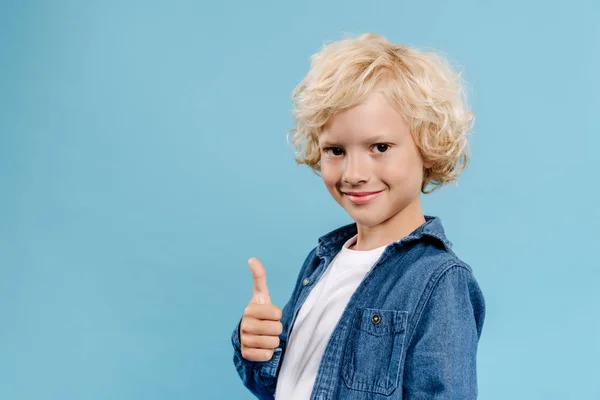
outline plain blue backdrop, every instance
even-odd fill
[[[600,4],[595,1],[382,1],[212,2],[188,1],[1,1],[0,5],[0,399],[216,399],[252,399],[234,369],[230,335],[251,296],[252,280],[246,260],[255,255],[265,264],[273,303],[283,307],[289,298],[299,267],[319,236],[352,220],[330,197],[318,175],[294,163],[285,135],[292,126],[290,93],[308,70],[308,58],[326,42],[366,32],[380,33],[395,42],[445,53],[464,74],[476,121],[471,141],[472,161],[458,183],[423,198],[425,213],[440,216],[457,253],[471,265],[486,297],[487,313],[478,356],[480,399],[600,399],[600,297],[598,151],[600,144]]]

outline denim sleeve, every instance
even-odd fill
[[[483,295],[471,271],[463,266],[455,265],[445,270],[434,285],[418,319],[407,350],[404,378],[403,400],[465,400],[476,399],[478,395],[476,365],[477,348],[485,316],[485,303]]]
[[[286,345],[286,337],[297,297],[300,289],[303,276],[307,267],[312,260],[316,251],[315,247],[306,258],[302,267],[297,277],[293,292],[287,303],[282,310],[282,319],[283,331],[280,337],[280,345],[274,351],[272,359],[268,361],[250,361],[243,358],[241,353],[240,332],[241,317],[232,334],[231,339],[234,350],[234,354],[233,359],[235,367],[245,387],[260,400],[274,399],[278,374],[280,367],[280,361]]]

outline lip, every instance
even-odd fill
[[[347,197],[352,203],[357,204],[365,204],[376,198],[380,194],[384,191],[382,190],[383,191],[375,192],[355,192],[343,193],[345,197]]]

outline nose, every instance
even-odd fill
[[[366,161],[357,156],[352,156],[348,155],[346,158],[344,167],[343,180],[346,183],[350,185],[356,185],[362,182],[367,182],[369,179],[369,162],[367,159]]]

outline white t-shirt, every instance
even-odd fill
[[[309,400],[312,391],[322,357],[331,335],[337,324],[351,296],[384,251],[386,246],[366,251],[359,251],[348,249],[356,242],[357,234],[346,242],[328,266],[319,280],[309,294],[299,311],[289,336],[287,348],[282,363],[277,383],[275,396],[275,400]]]

